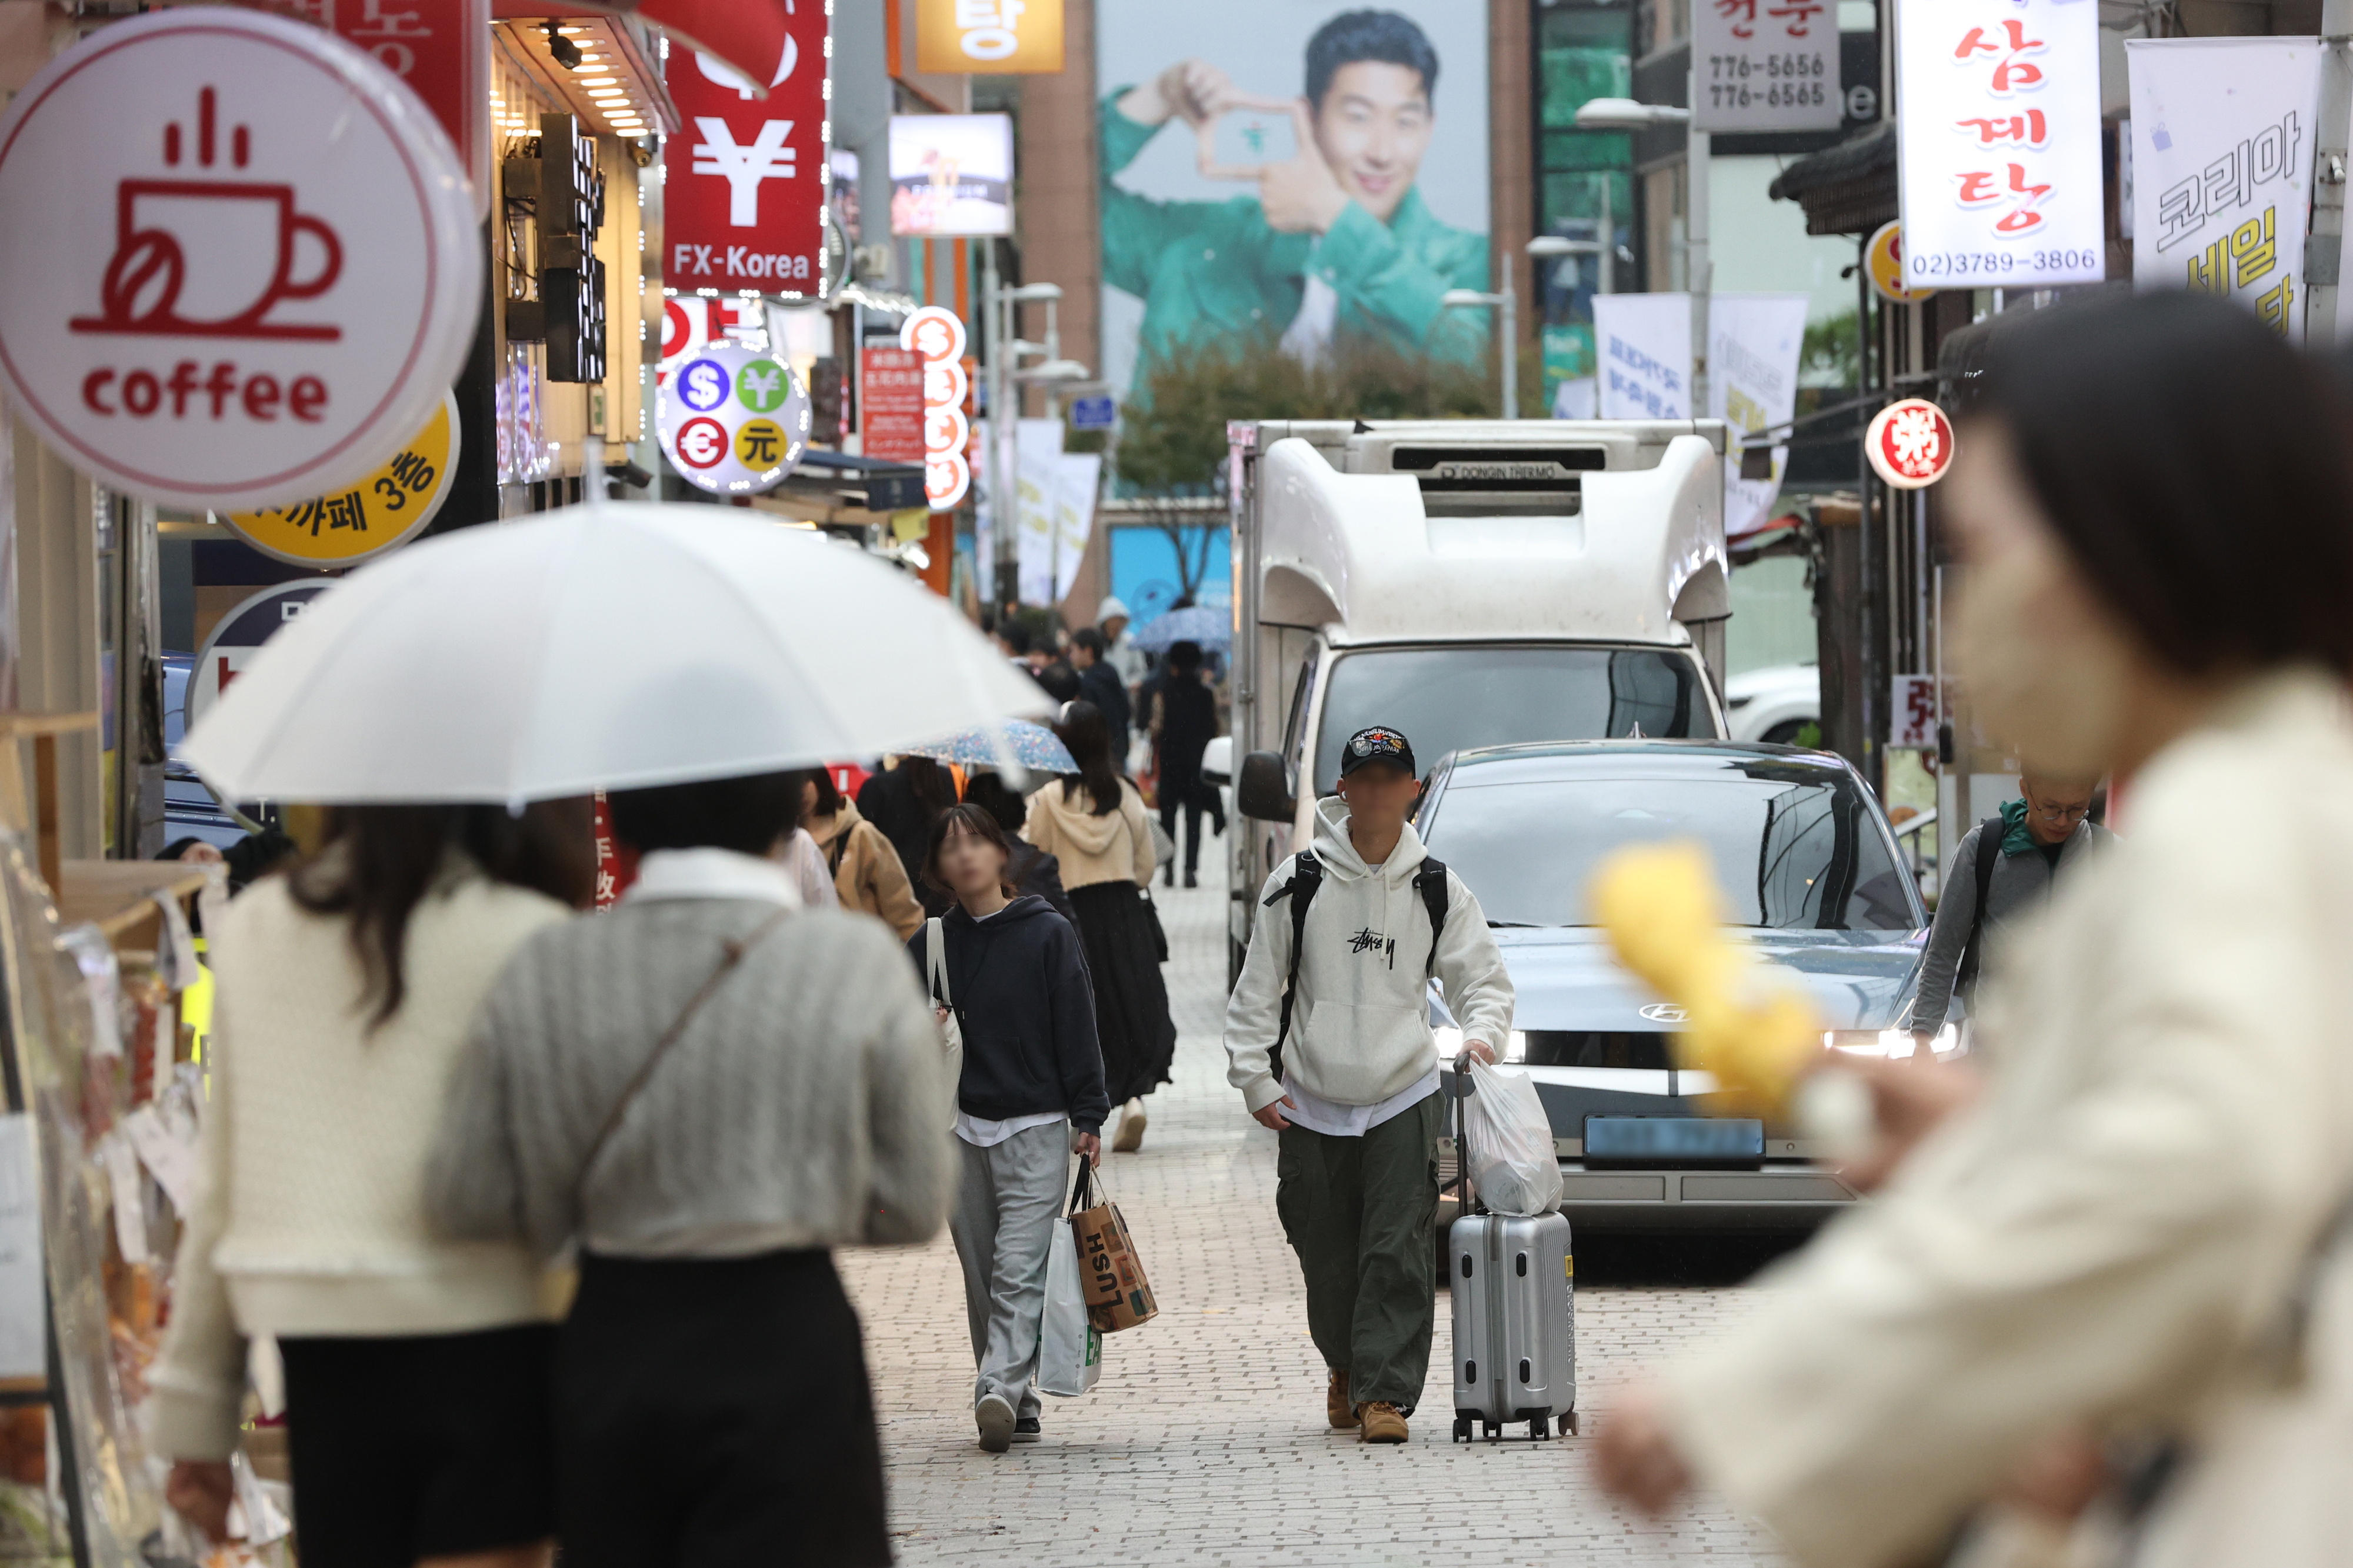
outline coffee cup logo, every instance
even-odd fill
[[[328,224],[295,210],[295,191],[287,184],[207,178],[133,178],[117,184],[115,249],[101,277],[100,314],[72,319],[74,332],[336,341],[342,331],[335,324],[277,321],[267,319],[284,301],[315,298],[332,286],[343,268],[341,240]],[[218,163],[217,91],[208,85],[198,93],[195,150],[197,167],[209,170]],[[251,158],[250,127],[239,123],[227,137],[231,164],[243,169]],[[164,163],[178,167],[185,149],[182,124],[174,120],[164,129]]]

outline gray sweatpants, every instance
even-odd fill
[[[978,1368],[973,1401],[995,1392],[1013,1404],[1018,1416],[1036,1416],[1041,1408],[1034,1387],[1051,1227],[1060,1214],[1071,1136],[1067,1121],[1018,1131],[998,1144],[983,1149],[957,1140],[962,1163],[957,1198],[949,1226],[963,1268],[970,1332]]]

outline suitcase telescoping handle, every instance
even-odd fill
[[[1475,1212],[1476,1194],[1470,1178],[1465,1128],[1465,1103],[1472,1089],[1472,1082],[1458,1056],[1454,1073],[1454,1118],[1455,1129],[1454,1150],[1457,1171],[1455,1183],[1458,1200],[1458,1214],[1466,1215]]]

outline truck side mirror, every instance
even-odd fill
[[[1247,753],[1242,760],[1236,790],[1237,806],[1242,816],[1259,820],[1289,821],[1295,813],[1296,803],[1283,761],[1276,752],[1259,751]]]

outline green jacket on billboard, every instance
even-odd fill
[[[1485,311],[1447,311],[1440,301],[1447,289],[1488,288],[1488,237],[1449,226],[1431,216],[1416,188],[1408,191],[1386,226],[1352,200],[1324,235],[1278,232],[1269,226],[1254,195],[1221,201],[1157,201],[1121,188],[1113,180],[1163,127],[1139,125],[1114,107],[1128,88],[1114,89],[1100,104],[1101,223],[1104,279],[1145,301],[1138,353],[1137,391],[1155,359],[1178,347],[1282,333],[1299,312],[1310,274],[1319,277],[1337,294],[1336,335],[1366,334],[1468,363],[1482,357],[1487,339]]]

